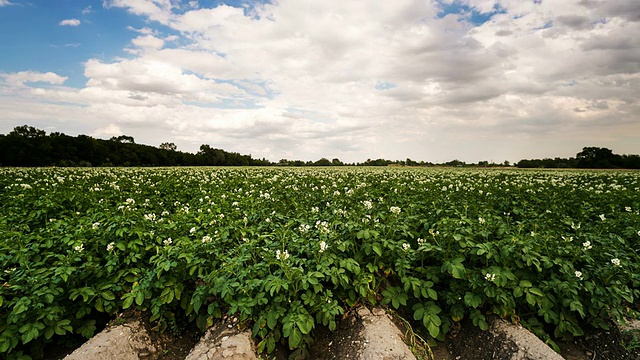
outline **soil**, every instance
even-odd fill
[[[285,347],[279,347],[272,355],[261,355],[259,359],[288,360],[310,359],[314,360],[359,359],[410,360],[416,359],[404,342],[409,342],[418,359],[459,360],[475,360],[494,359],[498,360],[563,358],[567,360],[640,360],[640,321],[632,321],[629,327],[612,326],[612,330],[586,329],[586,335],[569,342],[558,342],[561,357],[556,353],[543,353],[550,349],[530,333],[523,329],[499,319],[492,319],[490,331],[482,331],[469,323],[462,322],[459,328],[443,342],[429,348],[416,341],[402,322],[380,309],[361,308],[353,312],[337,323],[337,329],[333,332],[324,326],[315,329],[315,341],[306,353],[291,352]],[[106,359],[115,357],[120,360],[133,359],[165,360],[235,359],[255,359],[255,345],[250,338],[250,332],[228,319],[214,326],[204,335],[194,326],[187,327],[176,337],[168,331],[162,334],[152,330],[141,314],[128,313],[112,323],[102,332],[85,344],[91,348],[80,357],[71,355],[68,359]],[[113,351],[106,355],[94,356],[97,349],[111,347]],[[123,349],[134,349],[134,356],[123,355]],[[59,354],[55,356],[46,356],[46,360],[61,359]],[[123,345],[121,341],[124,337],[129,341]]]

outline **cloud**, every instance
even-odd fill
[[[64,83],[67,79],[67,77],[61,76],[51,72],[44,73],[31,71],[23,71],[21,72],[6,74],[0,73],[0,78],[2,78],[6,84],[17,86],[23,86],[27,83],[47,83],[55,85],[60,85]]]
[[[81,24],[80,20],[76,19],[66,19],[59,22],[60,27],[61,26],[70,26],[75,27],[80,25]]]
[[[123,133],[119,126],[118,126],[114,124],[110,124],[106,126],[97,129],[90,135],[98,137],[113,136],[118,136],[123,134]]]
[[[0,7],[8,6],[13,5],[14,5],[13,3],[8,0],[0,0]]]
[[[147,35],[143,36],[139,36],[133,39],[132,42],[135,46],[143,48],[147,48],[158,49],[162,48],[164,45],[164,40],[158,38],[153,36],[154,35]]]
[[[129,27],[133,32],[127,58],[89,59],[84,63],[85,86],[80,89],[45,86],[33,82],[49,80],[50,84],[63,85],[64,78],[52,73],[3,74],[5,95],[13,85],[29,97],[55,103],[56,115],[65,108],[75,116],[94,119],[90,133],[113,126],[144,143],[174,142],[182,149],[195,152],[202,143],[276,160],[284,157],[311,160],[329,156],[352,162],[376,157],[446,161],[455,157],[468,161],[488,160],[487,155],[499,161],[541,156],[570,156],[597,137],[589,129],[605,136],[613,147],[623,134],[640,134],[640,40],[627,34],[640,33],[635,1],[549,2],[505,2],[472,0],[456,1],[477,14],[485,14],[490,19],[477,26],[467,14],[442,14],[439,3],[407,0],[369,4],[336,0],[317,2],[286,0],[243,8],[222,5],[214,8],[199,7],[197,1],[185,6],[169,0],[105,0],[105,8],[121,8],[147,21],[144,28]],[[637,147],[614,150],[637,154]],[[11,107],[12,114],[21,109]]]

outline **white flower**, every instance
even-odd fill
[[[189,232],[192,234],[195,232],[196,232],[196,228],[194,227],[192,227]]]
[[[420,246],[425,244],[425,240],[421,238],[419,238],[415,241],[417,241],[418,245],[420,245]]]
[[[561,236],[563,240],[567,242],[571,242],[573,241],[573,237],[570,236],[570,237]]]
[[[604,220],[605,222],[606,218],[604,214],[600,214],[599,217],[603,222]]]
[[[488,273],[485,275],[485,279],[488,281],[494,282],[495,280],[496,274],[492,274]]]
[[[236,207],[236,205],[237,207],[239,203],[236,201],[232,203],[232,206]]]
[[[92,224],[92,229],[94,230],[98,229],[100,224],[99,222],[96,222]]]
[[[625,209],[625,211],[630,212],[632,212],[632,208],[628,206],[626,206]]]
[[[210,236],[206,235],[202,237],[202,243],[208,243],[212,241],[212,238]]]
[[[325,251],[328,247],[328,246],[325,241],[321,241],[319,245],[320,245],[319,253],[321,253]]]
[[[110,252],[111,251],[113,250],[115,245],[114,242],[112,242],[108,244],[106,248],[106,250]]]
[[[131,198],[127,198],[129,199],[126,199],[126,203],[129,205],[133,205],[135,204],[135,200]]]
[[[289,254],[287,250],[284,250],[284,252],[279,251],[281,250],[276,250],[276,258],[283,261],[289,258]]]
[[[333,194],[335,196],[339,196],[340,194],[341,193],[337,190],[335,190]]]
[[[372,202],[370,201],[362,201],[363,206],[364,204],[365,209],[369,210],[372,209]]]
[[[271,221],[271,219],[270,218],[266,218],[265,221],[266,223],[270,223]]]
[[[586,250],[593,248],[592,247],[591,243],[589,242],[591,241],[587,241],[583,243],[583,248]]]
[[[76,252],[81,252],[85,249],[84,248],[83,244],[82,244],[75,246],[74,249]]]
[[[144,216],[145,220],[151,221],[155,221],[156,218],[156,214],[154,213],[150,214],[145,214]]]
[[[583,276],[582,272],[578,271],[575,271],[575,276],[581,280],[583,280]]]
[[[163,244],[166,246],[171,245],[173,241],[172,242],[172,238],[168,237],[170,238],[163,240]]]
[[[330,231],[328,223],[326,221],[322,221],[318,220],[315,225],[316,229],[318,229],[321,234],[328,234]]]
[[[298,230],[302,233],[306,233],[310,228],[311,227],[307,224],[301,224],[298,228]]]
[[[20,186],[24,189],[31,189],[32,187],[31,185],[27,184],[20,184]]]
[[[620,265],[620,260],[617,258],[613,258],[612,260],[611,258],[611,263],[612,263],[614,267],[619,267]]]
[[[575,225],[572,221],[571,228],[574,230],[580,229],[581,225],[580,223],[577,225]]]
[[[390,206],[390,212],[397,215],[398,214],[401,212],[401,208],[396,206],[392,206],[391,208]]]
[[[485,219],[481,217],[479,217],[478,220],[480,224],[484,224],[485,223]]]
[[[312,207],[311,210],[312,213],[317,213],[319,212],[319,208],[317,207]]]
[[[406,251],[410,249],[411,248],[410,244],[406,243],[403,243],[402,246],[403,250]]]
[[[166,216],[170,214],[168,211],[164,211],[160,214],[163,216]]]

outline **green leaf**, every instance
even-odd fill
[[[302,333],[296,328],[294,328],[291,333],[289,337],[289,345],[290,349],[293,349],[297,348],[300,343],[302,339]]]
[[[124,300],[122,305],[123,309],[127,309],[133,304],[134,298],[133,296],[129,296]]]
[[[528,292],[539,296],[542,297],[544,296],[544,293],[539,289],[535,287],[532,287],[528,289]]]
[[[163,290],[160,296],[161,301],[166,304],[168,304],[172,302],[174,298],[174,292],[173,288],[169,287]]]
[[[138,306],[141,306],[144,302],[145,297],[143,292],[139,290],[135,296],[135,301]]]
[[[519,284],[519,286],[525,288],[529,288],[533,286],[531,282],[527,280],[521,280]]]
[[[101,292],[102,299],[103,298],[108,301],[116,300],[114,299],[116,298],[113,292],[109,290]]]
[[[373,251],[379,256],[382,256],[382,248],[380,244],[378,243],[374,243],[372,246]]]
[[[297,323],[298,327],[302,333],[303,334],[307,334],[312,330],[314,323],[314,321],[312,317],[307,315],[302,315]]]

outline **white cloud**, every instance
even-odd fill
[[[144,36],[139,36],[133,39],[132,42],[135,46],[143,48],[147,48],[158,49],[162,48],[164,45],[164,40],[158,38],[152,35],[146,35]]]
[[[13,5],[14,5],[13,3],[8,0],[0,0],[0,7],[8,6]]]
[[[106,126],[97,129],[90,135],[98,137],[103,137],[118,136],[123,134],[123,133],[119,126],[118,126],[114,124],[110,124]]]
[[[67,79],[67,77],[61,76],[51,72],[44,73],[31,71],[23,71],[9,74],[0,73],[0,78],[3,78],[6,84],[17,86],[23,86],[27,83],[38,83],[36,82],[47,83],[57,85],[63,84]]]
[[[80,25],[81,24],[80,20],[76,19],[66,19],[59,22],[60,27],[61,26],[70,26],[75,27]]]
[[[518,160],[524,157],[573,156],[583,145],[607,146],[618,152],[639,153],[631,145],[640,135],[640,40],[628,35],[640,32],[633,0],[579,2],[545,1],[541,3],[465,0],[461,2],[488,16],[499,6],[502,13],[492,15],[491,20],[479,26],[470,23],[470,14],[443,14],[436,2],[402,0],[372,4],[339,0],[312,1],[284,0],[248,9],[231,7],[199,8],[196,1],[183,6],[169,0],[105,0],[105,8],[120,7],[149,21],[147,27],[134,30],[128,59],[88,59],[83,66],[88,81],[83,89],[35,86],[34,80],[61,85],[65,79],[52,73],[21,73],[4,75],[3,94],[12,86],[30,87],[29,96],[59,103],[57,110],[70,103],[69,110],[96,119],[90,134],[112,125],[143,143],[175,142],[181,149],[195,151],[202,143],[276,160],[282,157],[308,159],[338,157],[345,161],[359,161],[376,157],[438,161]]]

